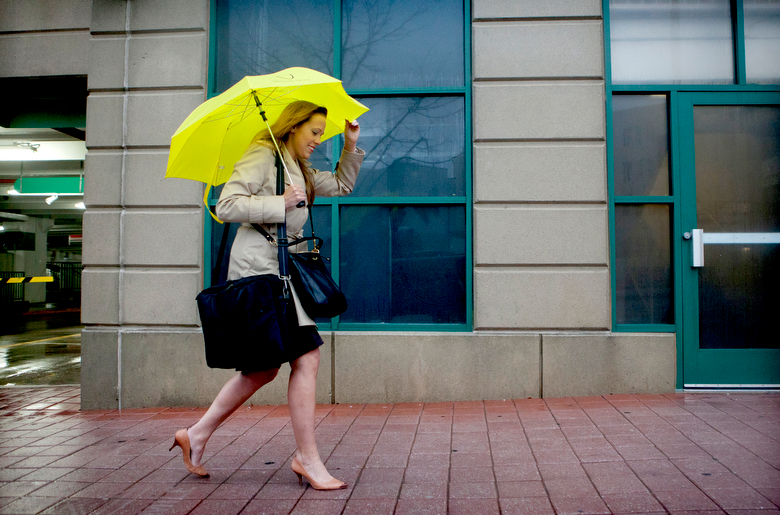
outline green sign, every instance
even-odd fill
[[[33,177],[21,178],[15,181],[14,185],[14,189],[21,194],[83,194],[83,177],[79,176],[70,176],[66,177]]]

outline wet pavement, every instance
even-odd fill
[[[690,393],[467,402],[317,405],[316,433],[322,457],[334,476],[349,482],[349,489],[324,493],[299,484],[289,465],[295,446],[287,406],[243,406],[215,432],[206,450],[204,465],[212,477],[200,478],[186,473],[179,449],[168,451],[176,430],[194,424],[206,408],[165,407],[127,410],[80,411],[80,327],[52,319],[25,322],[25,332],[0,337],[0,514],[142,513],[155,514],[472,514],[476,515],[509,514],[780,514],[780,393]]]
[[[289,466],[295,447],[287,406],[244,406],[235,413],[214,433],[206,450],[204,465],[211,477],[202,478],[186,473],[179,448],[169,452],[175,430],[192,425],[206,409],[167,407],[129,410],[79,411],[79,387],[0,387],[0,513],[297,514],[451,514],[455,515],[659,513],[684,514],[780,514],[780,393],[632,395],[549,399],[525,399],[473,402],[317,405],[316,432],[321,455],[334,476],[349,482],[349,489],[325,493],[300,485]]]
[[[80,385],[81,344],[81,326],[59,327],[55,324],[39,321],[27,325],[25,331],[17,334],[8,334],[0,336],[0,385]]]

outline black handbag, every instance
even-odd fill
[[[289,297],[284,281],[275,275],[269,274],[242,278],[205,289],[196,297],[204,334],[207,365],[212,368],[236,368],[244,370],[264,370],[277,367],[284,362],[284,343],[287,339]]]
[[[333,279],[326,267],[317,247],[314,251],[298,253],[290,253],[290,273],[293,284],[302,306],[308,315],[315,318],[332,318],[345,312],[348,306],[345,296]]]

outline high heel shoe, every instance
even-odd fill
[[[179,446],[182,450],[184,464],[188,471],[201,477],[210,477],[209,475],[202,466],[194,466],[191,462],[191,449],[187,429],[181,429],[175,433],[174,441],[169,450],[170,452],[174,447]]]
[[[325,483],[320,483],[312,480],[302,465],[296,457],[294,457],[291,464],[291,467],[298,477],[300,486],[302,486],[302,477],[305,477],[311,486],[316,490],[334,490],[345,489],[348,487],[347,483],[341,481],[337,479],[333,478],[329,481]]]

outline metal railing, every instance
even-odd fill
[[[7,303],[19,301],[24,301],[24,283],[18,283],[12,284],[2,283],[0,286],[0,303]],[[24,277],[25,276],[24,272],[4,271],[0,271],[0,278],[4,279],[20,277]]]

